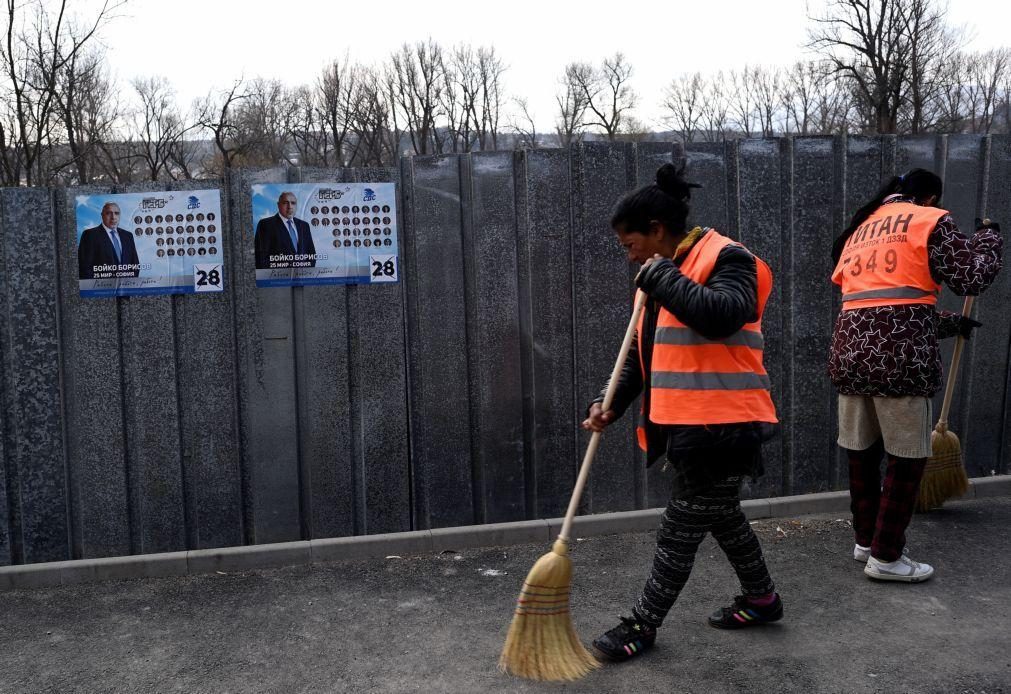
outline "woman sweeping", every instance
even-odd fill
[[[607,658],[624,661],[653,646],[659,628],[689,577],[697,548],[707,533],[712,533],[740,578],[743,594],[708,618],[713,627],[735,629],[780,620],[784,608],[767,569],[760,544],[740,508],[740,485],[744,476],[756,477],[763,472],[759,445],[775,435],[779,426],[762,357],[761,319],[773,281],[767,265],[739,244],[709,228],[686,229],[691,187],[670,163],[657,172],[656,182],[626,195],[617,205],[610,222],[630,261],[643,264],[635,283],[648,297],[632,348],[620,377],[612,408],[602,412],[600,396],[591,406],[582,428],[598,432],[619,417],[641,392],[643,421],[637,435],[650,465],[665,454],[674,472],[673,495],[662,517],[652,571],[630,614],[593,644]]]
[[[927,458],[931,455],[931,398],[941,385],[941,363],[936,339],[961,334],[967,338],[977,323],[966,317],[934,310],[943,283],[958,295],[978,295],[991,284],[1002,265],[1002,241],[998,224],[979,224],[971,240],[962,236],[946,211],[936,206],[942,195],[942,180],[930,171],[917,169],[891,179],[854,217],[833,245],[832,257],[836,267],[831,280],[842,287],[842,309],[835,323],[829,363],[830,378],[839,392],[839,445],[848,457],[852,514],[855,533],[854,559],[866,563],[864,574],[878,580],[917,582],[929,579],[935,571],[929,564],[917,562],[905,554],[905,532],[910,521]],[[880,477],[881,457],[888,456],[883,486]]]

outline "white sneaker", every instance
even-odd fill
[[[865,547],[858,544],[855,544],[853,552],[853,559],[859,562],[866,563],[871,556],[871,547]],[[904,547],[902,551],[903,556],[907,556],[907,549]]]
[[[928,580],[934,573],[933,567],[928,564],[914,561],[904,554],[898,560],[888,563],[879,561],[872,556],[868,560],[864,570],[865,575],[875,580],[909,582],[920,582]]]

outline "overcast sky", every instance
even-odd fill
[[[500,3],[385,0],[381,2],[324,2],[317,0],[132,0],[103,35],[113,72],[124,87],[135,76],[164,75],[174,84],[184,108],[214,87],[224,86],[239,76],[277,78],[296,83],[312,82],[325,63],[348,52],[352,58],[365,63],[380,62],[400,44],[430,37],[447,46],[461,42],[494,46],[509,67],[505,77],[509,96],[526,96],[540,128],[553,123],[557,83],[565,64],[574,60],[595,61],[621,50],[634,66],[633,86],[641,99],[636,115],[647,124],[657,128],[664,86],[678,73],[736,68],[747,64],[786,65],[804,57],[808,12],[819,13],[825,0],[724,0],[689,2],[625,0],[610,3],[515,0]],[[982,49],[1010,44],[1011,2],[991,0],[957,0],[950,9],[952,23],[968,25],[974,36],[971,48]]]

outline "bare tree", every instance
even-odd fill
[[[447,136],[453,151],[490,150],[497,149],[503,96],[501,81],[506,68],[493,47],[480,47],[476,50],[466,43],[454,48],[445,65],[445,85],[441,99],[442,111],[447,123]]]
[[[102,28],[114,17],[122,2],[107,0],[91,13],[90,21],[80,22],[71,15],[70,0],[30,3],[6,0],[6,26],[0,49],[0,65],[4,79],[2,99],[3,114],[0,118],[0,177],[5,185],[33,185],[47,181],[50,174],[39,166],[42,160],[50,155],[58,105],[57,96],[61,75],[69,63],[77,59],[93,41]]]
[[[992,128],[1001,97],[1001,81],[1007,76],[1011,54],[1006,47],[972,55],[968,63],[968,78],[966,86],[966,99],[968,104],[967,127],[971,133],[990,133]]]
[[[830,134],[848,132],[852,119],[851,115],[854,106],[849,82],[834,71],[830,69],[823,70],[814,84],[813,101],[813,122],[812,131],[821,134]]]
[[[335,60],[325,69],[317,81],[317,91],[319,95],[318,109],[320,113],[318,128],[326,134],[326,139],[316,139],[314,148],[325,166],[329,166],[331,158],[328,150],[333,152],[333,161],[335,165],[346,166],[354,156],[351,140],[357,109],[363,71],[362,67],[352,62],[347,54],[343,60]],[[307,127],[303,139],[311,137]]]
[[[120,106],[109,98],[116,90],[107,75],[103,56],[97,52],[90,50],[73,55],[58,74],[55,92],[55,113],[58,123],[51,131],[52,142],[49,149],[53,152],[52,163],[45,167],[50,170],[49,179],[60,178],[66,183],[90,183],[103,173],[116,182],[122,181],[117,168],[109,169],[101,164],[103,145],[115,138]],[[54,153],[64,151],[68,153],[61,156]]]
[[[143,164],[147,178],[153,182],[165,177],[175,178],[171,168],[173,150],[178,149],[179,143],[189,128],[186,124],[175,102],[175,92],[168,80],[163,77],[135,78],[132,83],[139,101],[139,107],[133,117],[132,133],[135,137],[137,156]]]
[[[409,136],[415,153],[421,155],[441,151],[441,142],[437,135],[437,120],[442,116],[441,95],[445,85],[445,67],[442,47],[430,39],[426,42],[419,42],[413,45],[404,44],[391,58],[390,73],[393,79],[389,95],[392,99],[391,104],[396,109],[396,116],[403,119],[406,132]]]
[[[777,68],[771,68],[759,66],[752,69],[751,74],[751,82],[755,105],[755,113],[763,137],[771,137],[775,134],[776,122],[780,117],[782,113],[783,94],[781,90],[781,71]]]
[[[755,88],[752,82],[752,68],[746,65],[741,72],[730,70],[729,77],[730,86],[729,95],[729,112],[733,118],[744,137],[751,137],[755,115]]]
[[[1008,49],[999,49],[980,53],[954,53],[939,67],[934,76],[934,102],[931,107],[936,114],[933,123],[935,129],[944,132],[961,132],[984,133],[992,132],[1002,108],[1006,108],[1006,83],[1011,53]]]
[[[238,108],[242,102],[250,97],[245,80],[239,77],[228,89],[213,93],[196,102],[196,125],[210,131],[219,160],[209,169],[221,171],[231,169],[237,157],[243,155],[254,144],[243,137],[238,118]]]
[[[281,164],[294,165],[298,163],[297,154],[290,145],[290,134],[299,106],[296,100],[299,94],[290,90],[279,80],[255,79],[248,85],[247,98],[237,105],[235,114],[236,140],[244,145],[241,157],[243,165],[266,166]]]
[[[585,116],[589,119],[586,125],[598,127],[606,134],[609,140],[614,140],[622,130],[623,120],[635,106],[638,97],[628,84],[634,71],[623,54],[619,52],[603,61],[601,68],[597,69],[586,63],[572,63],[566,67],[565,78],[567,88],[579,92],[585,105]]]
[[[187,129],[178,140],[174,142],[169,152],[169,163],[168,167],[174,179],[181,180],[187,180],[200,177],[203,172],[199,169],[200,163],[200,146],[202,142],[193,136],[195,126]],[[188,121],[194,124],[194,119]]]
[[[727,96],[726,82],[722,72],[718,72],[713,77],[705,81],[704,85],[705,89],[702,99],[701,121],[702,127],[701,133],[704,140],[711,142],[725,141],[729,120],[729,113],[730,105]]]
[[[666,89],[663,104],[665,110],[665,122],[680,135],[682,142],[687,143],[693,141],[703,117],[705,96],[705,83],[700,73],[696,72],[673,79]]]
[[[390,69],[382,73],[372,68],[363,68],[355,100],[356,106],[352,125],[355,145],[349,165],[368,166],[394,165],[401,154],[400,147],[403,134],[398,121],[394,104],[394,94],[397,88],[397,79]]]
[[[879,133],[895,133],[898,127],[899,111],[906,93],[911,70],[910,59],[911,53],[905,4],[912,0],[830,0],[824,15],[810,18],[815,25],[810,32],[810,46],[820,51],[836,72],[843,74],[852,82],[854,92],[863,102],[863,111],[868,118],[867,127]]]
[[[530,111],[527,99],[518,97],[513,100],[518,113],[514,117],[511,127],[518,137],[518,148],[523,149],[535,149],[539,148],[538,134],[536,126],[535,120]]]
[[[1011,70],[1005,70],[1000,80],[1001,85],[998,111],[1002,112],[1004,116],[1004,122],[1003,133],[1011,133]]]
[[[477,136],[480,86],[479,70],[474,50],[467,43],[453,48],[450,59],[446,62],[444,75],[445,83],[441,96],[441,106],[447,125],[447,137],[453,152],[469,152],[474,147]]]
[[[932,128],[938,116],[937,108],[938,104],[939,73],[953,57],[962,38],[961,33],[949,27],[945,20],[945,8],[938,6],[935,0],[903,0],[900,4],[905,24],[905,33],[909,48],[908,62],[909,66],[906,106],[902,114],[906,130],[913,133],[920,133]]]
[[[478,72],[480,83],[480,92],[481,114],[478,123],[478,136],[481,150],[497,150],[502,107],[505,98],[502,84],[503,76],[507,69],[505,64],[496,53],[493,46],[478,48]]]
[[[327,131],[324,125],[321,94],[307,85],[300,85],[286,91],[290,104],[282,110],[285,133],[285,142],[294,149],[294,155],[300,166],[329,166],[335,154]]]
[[[785,75],[784,100],[786,115],[785,132],[794,132],[804,135],[809,133],[812,123],[815,104],[815,91],[817,83],[822,76],[816,62],[796,62]]]
[[[120,139],[97,141],[94,151],[94,162],[93,169],[95,173],[93,180],[100,180],[123,184],[145,179],[145,175],[137,157],[133,143]]]
[[[620,131],[616,137],[616,140],[626,142],[646,142],[651,140],[653,136],[651,129],[646,123],[631,115],[628,115],[622,119],[622,123]]]
[[[441,139],[448,143],[448,148],[453,152],[470,152],[474,138],[470,116],[470,104],[466,103],[473,92],[468,89],[467,81],[470,76],[468,73],[469,63],[462,67],[462,72],[454,60],[446,65],[445,84],[440,100],[445,121],[445,134]],[[444,143],[442,149],[448,149]]]
[[[937,112],[936,125],[940,130],[947,132],[957,132],[961,130],[967,109],[966,96],[967,92],[966,85],[970,78],[970,69],[971,56],[960,52],[954,54],[939,70],[935,77],[937,85],[935,97],[935,107]]]
[[[568,77],[571,66],[566,68],[566,75],[560,82],[561,92],[555,95],[558,111],[555,127],[559,142],[562,147],[568,147],[577,142],[581,141],[585,128],[584,118],[588,106],[584,93]]]

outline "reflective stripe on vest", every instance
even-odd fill
[[[914,299],[939,295],[939,291],[929,291],[913,287],[898,287],[891,289],[870,290],[843,295],[842,300],[847,302],[865,299]]]
[[[777,422],[776,413],[770,394],[770,381],[763,364],[764,339],[761,332],[761,317],[772,286],[772,275],[767,265],[756,256],[756,268],[758,277],[757,320],[727,338],[713,339],[701,335],[664,308],[660,308],[653,343],[650,382],[649,421],[662,425],[706,425],[762,421]],[[691,249],[680,266],[681,274],[700,284],[705,284],[712,272],[722,249],[735,242],[713,230],[708,230]],[[645,432],[640,428],[638,435],[640,446],[646,448]],[[643,319],[639,318],[640,354],[641,356]]]
[[[879,207],[848,239],[832,276],[833,282],[840,285],[842,290],[843,310],[894,305],[919,304],[935,305],[941,289],[930,274],[927,246],[929,236],[934,230],[939,219],[948,212],[938,208],[921,206],[906,202],[892,202]]]
[[[658,327],[655,336],[655,344],[688,345],[720,344],[745,346],[760,350],[764,348],[764,339],[761,333],[746,331],[741,331],[721,340],[712,340],[703,336],[688,327]]]
[[[745,372],[737,373],[707,372],[666,372],[654,370],[651,376],[651,387],[682,390],[730,390],[771,389],[771,383],[768,375]]]

